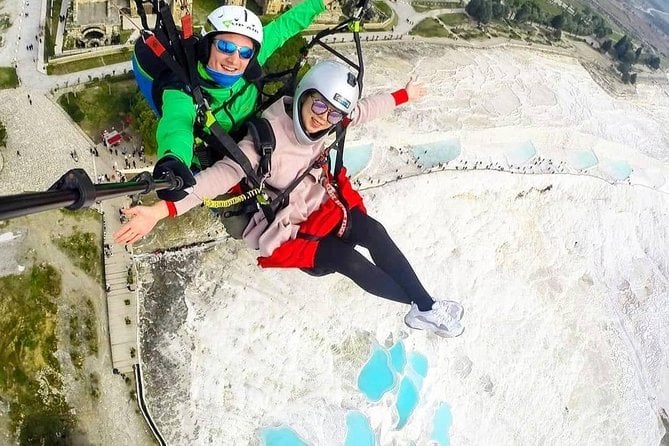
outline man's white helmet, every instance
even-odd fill
[[[262,44],[263,36],[263,28],[260,19],[251,11],[241,6],[231,5],[225,5],[217,8],[210,13],[208,17],[208,25],[205,37],[211,37],[216,34],[224,32],[238,34],[248,37],[253,40],[256,45],[256,52]]]
[[[293,125],[298,142],[305,145],[312,144],[325,137],[329,129],[310,135],[304,129],[301,116],[301,105],[309,94],[314,91],[318,92],[333,107],[348,115],[355,109],[360,93],[356,75],[351,71],[347,65],[333,61],[322,61],[313,66],[304,76],[298,84],[293,98]]]

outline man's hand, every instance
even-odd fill
[[[123,214],[131,218],[124,224],[113,235],[115,242],[121,244],[132,244],[150,232],[155,226],[159,220],[168,216],[169,212],[165,201],[159,201],[151,206],[138,206],[130,208],[126,208],[122,209]]]
[[[157,192],[158,197],[164,200],[173,201],[177,201],[183,199],[188,194],[183,190],[196,184],[195,178],[189,168],[179,159],[173,156],[167,155],[160,159],[156,164],[154,168],[153,175],[154,179],[168,179],[170,174],[180,179],[180,187],[172,190],[161,190]]]

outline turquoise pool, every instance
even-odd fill
[[[399,430],[404,428],[410,421],[413,414],[420,403],[421,390],[429,368],[428,358],[423,354],[413,351],[408,351],[403,341],[399,340],[387,348],[374,341],[371,346],[369,357],[362,367],[357,378],[358,389],[368,399],[359,410],[349,410],[346,415],[346,436],[343,446],[377,446],[377,433],[372,426],[364,408],[376,406],[375,412],[382,406],[385,410],[392,411],[396,422],[394,429]],[[277,427],[268,427],[259,431],[263,446],[310,446],[310,444],[300,437],[293,429],[285,425]],[[440,446],[448,446],[448,431],[451,421],[450,408],[442,403],[434,416],[434,428],[430,438]],[[385,394],[386,398],[379,404]]]
[[[592,150],[584,150],[572,153],[569,158],[569,163],[575,168],[579,170],[584,170],[592,167],[598,164],[599,160]]]
[[[403,342],[399,341],[392,346],[389,350],[391,360],[391,364],[395,372],[399,373],[403,372],[407,362],[406,355],[406,351]]]
[[[347,435],[343,446],[376,446],[376,440],[375,435],[366,416],[362,413],[358,411],[352,411],[348,413],[346,421],[347,425]]]
[[[375,345],[372,350],[371,356],[361,370],[357,381],[359,390],[371,401],[379,401],[383,395],[394,387],[395,383],[395,376],[391,367],[390,358],[388,352],[379,345]]]
[[[433,424],[433,429],[431,437],[433,441],[437,443],[438,446],[450,446],[449,432],[452,421],[452,416],[450,408],[448,404],[442,403],[435,412]]]
[[[309,444],[302,440],[296,432],[287,427],[278,427],[276,428],[264,428],[261,432],[261,437],[263,442],[263,446],[309,446]]]
[[[527,162],[533,158],[537,153],[536,149],[531,141],[525,141],[518,146],[512,149],[506,153],[506,158],[509,165],[521,165]]]
[[[453,138],[431,143],[415,145],[411,147],[411,150],[418,163],[428,168],[436,166],[442,163],[446,163],[455,159],[461,154],[461,145],[458,139]]]
[[[371,159],[373,146],[372,144],[365,144],[361,145],[349,146],[345,145],[343,161],[349,175],[353,177],[368,165]],[[333,170],[336,157],[336,151],[330,151],[331,167]]]
[[[405,426],[416,407],[417,407],[419,399],[419,389],[412,379],[405,375],[401,380],[395,404],[395,408],[398,416],[398,421],[396,429],[401,429]]]
[[[608,175],[612,177],[616,180],[621,181],[626,179],[632,174],[632,169],[628,162],[624,160],[606,160],[601,163],[600,166],[604,172]]]

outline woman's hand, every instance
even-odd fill
[[[412,77],[408,82],[405,87],[409,101],[417,100],[418,99],[425,95],[427,91],[425,86],[423,83],[415,81]]]
[[[113,234],[116,243],[125,244],[132,244],[150,232],[161,219],[167,217],[169,213],[166,203],[161,200],[150,206],[138,206],[130,208],[126,208],[122,209],[123,214],[131,218],[129,221],[122,225],[120,229]]]

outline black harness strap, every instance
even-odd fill
[[[188,60],[187,54],[182,44],[168,4],[164,3],[160,9],[159,14],[164,26],[164,28],[170,43],[175,50],[175,56],[178,63],[182,66],[187,66]]]
[[[276,213],[280,207],[282,207],[285,200],[287,200],[290,194],[302,181],[311,171],[312,168],[320,167],[320,165],[313,165],[299,176],[287,187],[279,193],[279,195],[272,200],[271,205],[273,212]],[[342,150],[338,151],[336,163],[340,159],[340,151],[343,157],[343,144],[346,131],[345,127],[341,123],[336,126],[337,137],[334,142],[325,148],[321,153],[317,160],[317,163],[322,162],[329,162],[328,152],[336,145],[342,144]],[[343,165],[343,158],[341,164]]]
[[[276,146],[276,141],[274,133],[268,120],[264,118],[254,116],[248,120],[246,124],[248,132],[252,137],[255,143],[256,149],[260,157],[259,169],[258,170],[260,177],[263,178],[271,176],[271,156]]]

